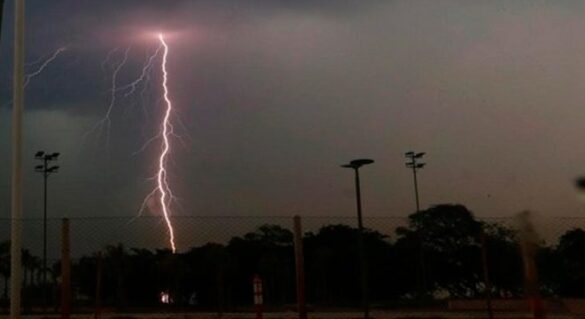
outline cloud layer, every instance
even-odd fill
[[[207,215],[353,215],[352,175],[338,165],[361,155],[376,159],[376,164],[363,170],[366,213],[372,215],[403,215],[413,211],[412,180],[403,163],[402,152],[412,149],[428,152],[428,166],[420,173],[422,204],[461,202],[482,215],[508,215],[529,207],[547,214],[574,215],[582,211],[572,188],[572,178],[585,171],[582,166],[585,150],[580,147],[585,110],[584,72],[583,5],[575,2],[493,1],[484,4],[455,1],[173,1],[171,5],[158,1],[60,1],[52,7],[39,0],[29,1],[28,54],[31,60],[65,44],[69,49],[27,90],[28,156],[39,148],[59,150],[63,154],[62,173],[55,177],[55,208],[70,215],[133,215],[149,189],[157,144],[137,155],[131,154],[158,130],[157,72],[154,76],[147,103],[134,98],[121,99],[112,122],[111,142],[108,148],[83,134],[105,113],[112,67],[102,70],[101,64],[110,49],[132,45],[130,63],[122,70],[119,83],[126,83],[139,73],[141,64],[157,45],[144,35],[160,29],[170,33],[172,92],[182,124],[179,130],[184,142],[175,141],[172,179],[181,200],[180,214]],[[9,78],[10,43],[4,40],[2,78],[6,84]],[[6,107],[2,117],[2,152],[8,160]],[[2,168],[1,198],[8,198],[7,168]],[[26,178],[32,199],[40,182],[31,174]],[[30,204],[27,214],[37,216],[38,205]],[[9,28],[4,30],[3,39],[9,39]],[[1,92],[6,97],[10,92],[6,85]],[[7,204],[0,207],[8,215]]]

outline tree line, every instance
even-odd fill
[[[264,298],[267,308],[294,306],[296,292],[293,235],[290,230],[276,225],[262,225],[252,232],[234,237],[225,244],[209,243],[175,254],[165,249],[126,248],[121,244],[107,246],[100,254],[86,255],[72,262],[72,285],[77,306],[92,306],[96,297],[98,267],[100,274],[100,297],[102,305],[119,309],[160,305],[161,292],[169,295],[174,307],[208,310],[227,311],[249,308],[252,303],[252,278],[257,274],[262,278],[264,285]],[[365,254],[368,268],[370,298],[374,306],[385,307],[400,306],[410,302],[443,298],[481,298],[486,294],[482,259],[482,233],[487,254],[487,267],[491,281],[492,295],[497,298],[515,298],[523,295],[522,257],[518,245],[518,234],[514,229],[501,224],[478,220],[465,206],[446,204],[434,206],[408,216],[408,226],[398,227],[391,235],[368,229],[364,231]],[[310,306],[358,306],[361,299],[359,281],[359,264],[357,246],[358,229],[345,225],[327,225],[314,232],[305,233],[303,238],[307,296]],[[585,297],[585,232],[581,229],[568,230],[554,245],[540,245],[536,256],[542,293],[548,296]],[[31,300],[40,296],[40,259],[23,250],[24,285],[25,301],[28,292]],[[5,301],[8,297],[6,283],[10,276],[9,261],[9,242],[2,242],[0,246],[0,274],[5,284],[2,296]],[[56,300],[60,266],[58,262],[49,269],[53,299]]]

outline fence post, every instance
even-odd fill
[[[99,319],[101,314],[101,287],[102,279],[101,281],[102,273],[102,253],[100,250],[97,254],[96,259],[96,280],[95,303],[95,310],[94,317],[95,319]]]
[[[493,312],[491,291],[492,289],[491,283],[489,275],[489,270],[488,257],[486,236],[483,227],[480,231],[481,250],[482,256],[482,260],[484,280],[485,285],[486,303],[487,313],[489,319],[493,319]]]
[[[519,214],[518,218],[520,229],[520,247],[522,254],[524,270],[525,289],[526,297],[530,305],[533,316],[534,319],[545,319],[545,312],[542,299],[540,295],[539,289],[537,269],[535,259],[536,250],[538,246],[538,237],[531,220],[531,215],[529,211],[526,211]]]
[[[69,219],[63,217],[62,224],[62,231],[61,262],[61,275],[62,279],[61,286],[61,319],[69,319],[71,311],[71,275],[70,244]]]
[[[300,319],[307,319],[306,303],[305,292],[305,284],[304,261],[303,238],[301,217],[297,215],[293,217],[294,225],[294,243],[295,257],[296,279],[297,307],[298,314]]]
[[[253,286],[254,300],[256,315],[256,319],[262,319],[263,317],[263,287],[261,278],[256,274],[253,279]]]
[[[419,306],[422,307],[424,306],[425,297],[426,293],[426,269],[425,264],[424,239],[422,230],[418,232],[417,237],[419,241],[418,254],[419,254],[418,259],[419,264],[418,271],[418,279],[419,301]]]

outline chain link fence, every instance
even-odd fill
[[[73,311],[79,313],[158,312],[213,312],[217,313],[254,312],[252,280],[256,274],[263,280],[264,310],[270,312],[295,311],[297,298],[293,222],[293,217],[172,217],[177,253],[172,252],[166,223],[161,217],[116,218],[70,218],[71,291]],[[435,313],[443,311],[486,311],[488,298],[494,311],[529,311],[525,301],[527,280],[538,281],[538,297],[542,296],[549,311],[572,313],[580,310],[580,298],[585,298],[585,225],[585,218],[540,217],[531,219],[537,235],[534,239],[535,254],[523,257],[521,224],[515,218],[467,218],[448,214],[440,218],[364,217],[364,243],[368,305],[375,311],[393,311],[404,313],[423,310]],[[360,312],[363,308],[357,222],[353,217],[314,217],[302,216],[305,279],[307,307],[310,312]],[[60,310],[62,227],[61,219],[47,219],[47,268],[43,273],[43,219],[24,219],[23,224],[23,309],[25,313],[56,312]],[[10,271],[9,258],[10,220],[4,219],[0,225],[0,309],[7,312]],[[535,261],[538,277],[531,279],[525,277],[527,258]]]

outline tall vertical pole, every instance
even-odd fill
[[[47,315],[48,301],[48,297],[47,276],[47,213],[47,192],[48,168],[48,157],[44,155],[43,162],[43,175],[44,183],[43,210],[43,269],[42,273],[43,307],[43,315]]]
[[[35,167],[36,172],[42,173],[43,177],[43,231],[42,268],[41,275],[42,307],[42,313],[46,316],[49,303],[49,291],[47,283],[47,273],[48,269],[47,264],[47,235],[48,197],[48,178],[51,173],[56,173],[60,166],[53,166],[49,167],[49,162],[57,160],[59,153],[48,154],[43,151],[38,151],[35,155],[35,159],[42,160],[42,164]]]
[[[304,256],[303,239],[301,217],[297,215],[293,217],[294,227],[294,246],[295,256],[296,278],[297,306],[297,308],[299,319],[307,319],[306,303],[305,292],[305,284],[304,261]]]
[[[69,219],[63,217],[62,224],[62,233],[61,256],[61,275],[62,279],[61,284],[61,319],[69,319],[71,311],[71,269],[70,246],[70,227]]]
[[[420,275],[419,282],[419,292],[421,300],[420,300],[422,304],[426,288],[426,276],[424,246],[424,234],[420,234],[419,237],[420,244],[419,251],[419,277]],[[418,213],[420,210],[419,196],[418,189],[417,172],[417,168],[416,157],[412,156],[412,165],[414,185],[415,194],[416,212]]]
[[[358,245],[360,264],[360,278],[362,298],[362,304],[364,315],[364,319],[369,319],[369,307],[367,277],[367,268],[365,256],[363,234],[362,210],[361,199],[361,194],[359,174],[359,169],[354,167],[355,175],[356,199],[357,206],[358,224]]]
[[[417,170],[422,168],[427,164],[418,162],[416,160],[421,158],[426,154],[423,152],[417,153],[413,151],[408,151],[410,152],[405,153],[405,157],[410,161],[406,163],[406,167],[412,169],[414,182],[415,199],[416,207],[416,212],[420,212],[419,196],[417,176]]]
[[[520,226],[520,246],[522,254],[524,270],[525,292],[527,300],[530,304],[534,319],[545,319],[545,311],[539,289],[538,275],[535,258],[537,247],[538,249],[538,237],[531,220],[530,212],[526,211],[519,214],[518,219]]]
[[[97,253],[96,260],[96,280],[95,303],[95,308],[94,319],[99,319],[101,315],[101,291],[102,279],[101,281],[102,275],[102,253],[101,251]]]
[[[412,170],[413,168],[414,186],[415,194],[416,208],[416,212],[420,212],[419,195],[418,189],[417,174],[416,159],[413,159],[414,164]]]
[[[417,174],[417,170],[424,167],[426,163],[421,163],[417,162],[417,159],[421,158],[426,154],[423,152],[417,153],[413,151],[405,152],[405,157],[410,161],[406,163],[406,167],[411,168],[413,173],[414,188],[416,209],[416,213],[420,212],[420,207],[418,185]],[[425,234],[421,233],[419,235],[419,289],[420,298],[421,303],[423,300],[426,288],[425,259],[424,252]]]
[[[488,258],[487,245],[486,234],[482,228],[480,235],[481,248],[483,269],[484,281],[485,285],[486,303],[486,308],[488,316],[488,319],[493,319],[493,315],[492,298],[491,292],[492,288],[489,273],[489,267]]]
[[[22,274],[21,255],[22,197],[22,117],[24,105],[24,48],[25,4],[25,0],[15,0],[14,37],[13,99],[12,128],[12,169],[11,192],[11,274],[10,283],[11,288],[10,313],[11,319],[19,319],[21,312],[21,280]]]
[[[358,223],[358,251],[360,279],[362,299],[362,303],[364,315],[364,319],[369,319],[369,298],[368,300],[367,267],[366,254],[364,244],[363,231],[362,213],[361,192],[360,185],[359,168],[362,166],[374,163],[374,160],[364,158],[350,161],[350,164],[340,165],[345,168],[350,168],[354,170],[355,178],[356,199]]]

